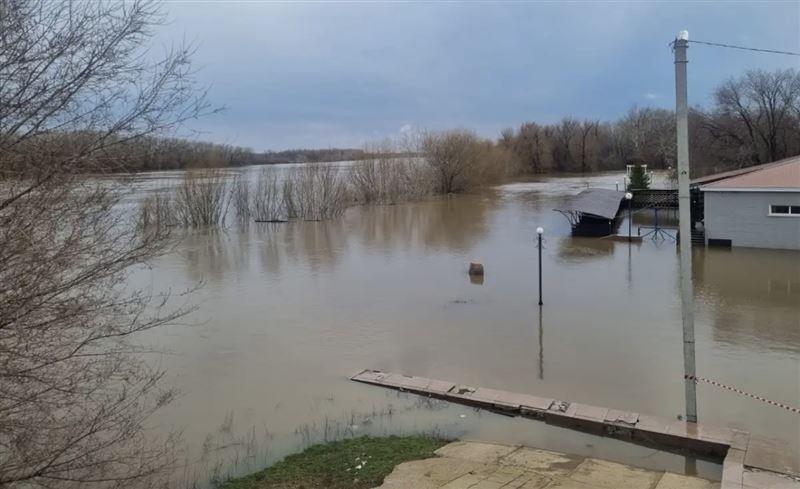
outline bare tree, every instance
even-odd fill
[[[599,142],[599,121],[584,120],[580,124],[578,128],[580,163],[580,171],[583,173],[590,169],[596,169],[599,150],[598,146]]]
[[[480,140],[474,133],[464,130],[452,130],[444,132],[424,134],[422,141],[422,149],[428,164],[432,169],[434,176],[435,186],[438,192],[444,194],[462,192],[474,186],[479,184],[481,147]]]
[[[574,157],[571,149],[573,140],[578,132],[579,122],[573,118],[565,117],[559,124],[555,126],[552,132],[553,143],[552,148],[552,152],[554,164],[557,170],[562,171],[568,171],[574,167]]]
[[[522,161],[524,166],[532,173],[542,173],[551,170],[553,165],[551,147],[552,143],[545,132],[544,128],[535,123],[525,123],[520,126],[517,139],[517,143],[513,147]]]
[[[744,160],[741,164],[745,166],[773,161],[789,156],[800,150],[800,141],[797,135],[800,131],[800,119],[798,115],[800,104],[800,72],[794,69],[769,72],[758,70],[749,71],[739,78],[729,80],[719,87],[714,94],[715,106],[707,118],[704,127],[713,138],[734,149],[736,153],[744,155]]]
[[[144,424],[149,414],[169,401],[172,393],[159,389],[162,372],[143,363],[135,335],[173,320],[185,311],[164,307],[168,298],[143,290],[130,290],[125,281],[131,270],[167,250],[170,242],[166,227],[144,227],[117,206],[125,185],[87,179],[82,172],[123,163],[106,160],[111,149],[146,136],[162,134],[209,109],[193,85],[188,48],[175,48],[155,63],[142,56],[153,27],[163,20],[157,5],[149,1],[117,2],[75,2],[64,0],[2,0],[0,7],[0,270],[0,486],[51,487],[124,486],[149,479],[170,463],[169,444],[155,443],[144,435]]]

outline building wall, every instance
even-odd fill
[[[708,191],[704,192],[704,219],[706,239],[716,239],[731,240],[732,246],[761,248],[792,249],[800,251],[800,217],[769,216],[769,204],[784,205],[800,205],[800,190],[797,192],[730,192]]]

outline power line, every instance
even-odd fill
[[[721,47],[744,50],[759,52],[788,55],[793,56],[800,56],[800,53],[796,52],[785,51],[764,49],[741,46],[732,45],[720,43],[711,42],[694,40],[690,40],[687,42],[693,43]]]

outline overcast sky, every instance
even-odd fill
[[[800,2],[676,2],[380,3],[169,2],[164,7],[172,21],[158,33],[157,43],[186,40],[198,44],[195,58],[200,84],[210,86],[210,102],[227,107],[223,113],[197,121],[191,127],[202,132],[197,138],[250,147],[257,150],[294,148],[359,147],[366,141],[397,135],[410,129],[470,128],[487,137],[497,137],[504,127],[517,126],[523,121],[554,122],[565,116],[608,120],[618,117],[635,104],[674,107],[674,76],[670,44],[678,30],[688,29],[691,39],[800,51]],[[706,104],[716,84],[749,68],[797,68],[800,58],[693,45],[689,46],[689,76],[690,104]]]

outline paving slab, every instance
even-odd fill
[[[720,489],[720,483],[694,477],[678,475],[669,473],[665,473],[654,489]]]
[[[740,489],[742,485],[743,474],[744,470],[744,464],[745,451],[731,448],[728,451],[722,465],[722,487],[725,489]]]
[[[598,459],[586,458],[568,478],[601,488],[616,489],[622,488],[629,489],[651,489],[663,474],[646,470]]]
[[[544,411],[548,409],[555,400],[551,398],[546,398],[525,394],[507,392],[503,392],[499,398],[501,400],[510,404],[514,404],[519,405],[521,409]]]
[[[500,464],[515,465],[536,473],[548,476],[560,476],[567,477],[584,459],[584,457],[525,447],[522,447],[505,456],[500,459]]]
[[[479,462],[489,464],[494,464],[498,462],[500,458],[505,456],[517,449],[517,447],[504,445],[488,444],[475,442],[458,441],[449,444],[436,450],[435,454],[441,457],[454,458]]]
[[[598,486],[588,484],[570,479],[563,479],[552,482],[551,485],[546,486],[546,489],[603,489]]]
[[[489,476],[485,479],[489,481],[502,483],[503,486],[507,485],[517,480],[527,472],[522,468],[514,466],[507,466],[499,465],[495,471],[488,475]]]
[[[720,486],[701,479],[636,468],[612,462],[532,448],[459,441],[447,445],[436,451],[437,458],[404,463],[397,466],[378,489],[678,489],[715,489]],[[760,484],[763,479],[753,479]],[[800,489],[792,486],[785,489]],[[742,489],[741,483],[737,489]]]
[[[785,444],[773,440],[751,435],[743,464],[748,467],[753,467],[769,471],[800,476],[800,463],[789,455],[790,452]]]
[[[449,392],[456,385],[455,383],[438,380],[431,380],[429,384],[425,390],[428,393],[435,395],[443,395]]]
[[[600,423],[604,422],[610,409],[601,407],[583,404],[577,404],[575,414],[576,417],[586,419]]]
[[[523,476],[509,483],[504,489],[545,489],[552,480],[549,478],[542,475],[531,472],[526,472]]]
[[[401,385],[401,389],[409,391],[421,392],[425,392],[431,381],[431,380],[426,378],[420,377],[406,377]]]
[[[641,414],[635,427],[636,431],[639,431],[656,434],[666,434],[671,420],[656,416]]]
[[[745,471],[743,478],[743,488],[748,489],[800,489],[800,482],[794,478],[779,475],[774,473],[759,471]]]
[[[439,487],[468,473],[487,473],[491,471],[492,467],[482,463],[458,458],[450,458],[438,457],[404,463],[397,466],[390,476],[386,478],[382,487],[386,488],[415,487]],[[392,485],[396,480],[404,483],[399,485]]]
[[[669,434],[691,439],[723,444],[724,445],[730,445],[733,443],[735,432],[729,429],[710,426],[706,424],[688,423],[684,421],[673,421],[668,431]]]
[[[441,487],[443,489],[470,489],[483,480],[483,476],[475,474],[467,474],[459,478],[449,482]],[[408,488],[414,487],[413,485],[409,485]],[[381,487],[380,489],[385,489]]]
[[[503,483],[487,480],[483,480],[470,487],[470,489],[501,489],[504,485]]]
[[[512,400],[507,400],[506,392],[492,389],[482,388],[478,388],[472,395],[473,398],[493,405],[503,409],[512,410],[519,410],[520,405]]]
[[[612,423],[621,423],[627,425],[633,426],[638,422],[639,418],[639,413],[625,411],[613,409],[609,409],[605,417],[605,420]]]

